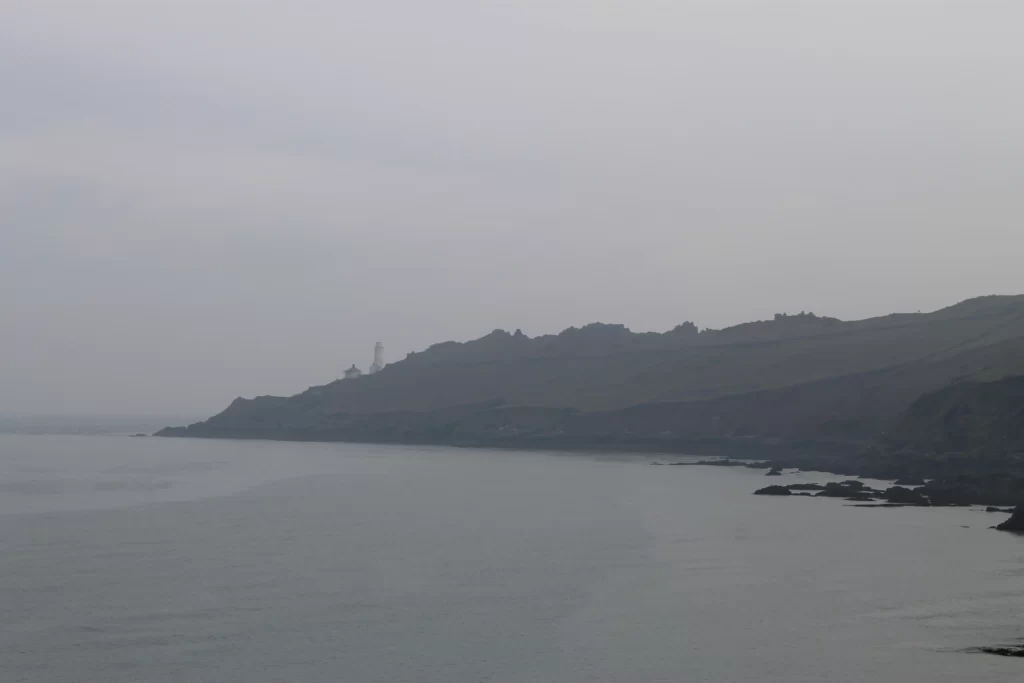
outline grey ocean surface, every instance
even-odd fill
[[[439,683],[606,682],[857,682],[1015,681],[1024,678],[1024,661],[962,652],[973,645],[1010,642],[1024,635],[1024,539],[985,528],[1004,518],[970,509],[861,509],[840,501],[754,497],[750,491],[765,484],[764,472],[740,468],[650,467],[650,457],[327,444],[144,439],[109,436],[0,434],[0,680],[14,682]],[[783,483],[826,478],[803,473],[780,478]]]

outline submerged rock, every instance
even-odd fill
[[[883,508],[904,507],[904,505],[896,503],[882,502],[884,503],[856,504],[849,507],[864,508]]]
[[[1024,645],[1015,646],[981,647],[976,650],[983,653],[1009,657],[1024,657]]]
[[[770,486],[756,490],[753,494],[759,495],[788,496],[793,494],[787,487],[778,485],[772,485]]]
[[[849,501],[866,502],[876,500],[873,496],[866,494],[857,494],[850,496],[846,497],[845,500]]]
[[[769,470],[766,474],[766,476],[781,476],[782,474],[782,470],[777,467],[773,467],[773,468]]]
[[[821,497],[832,497],[862,500],[871,500],[873,496],[878,496],[881,492],[876,491],[867,487],[862,482],[854,480],[850,480],[842,482],[831,482],[825,485],[824,489],[815,494]]]
[[[710,460],[706,459],[695,462],[682,462],[668,463],[671,465],[697,466],[740,467],[756,469],[762,469],[770,466],[769,462],[762,461],[752,462],[723,458]]]

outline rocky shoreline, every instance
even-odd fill
[[[1009,657],[1024,658],[1024,644],[1008,646],[986,646],[975,648],[973,652]]]
[[[985,506],[985,512],[1012,514],[1008,519],[992,528],[1004,531],[1024,532],[1024,476],[1014,473],[981,471],[940,478],[922,476],[925,472],[904,472],[901,478],[854,475],[866,478],[889,479],[893,484],[883,489],[873,488],[856,479],[824,483],[773,484],[754,490],[754,495],[836,498],[859,504],[856,507],[948,507]],[[651,463],[652,465],[740,467],[767,470],[766,476],[780,476],[784,471],[820,471],[843,476],[849,473],[849,466],[829,468],[827,463],[816,462],[817,467],[800,468],[783,461],[747,461],[724,458],[693,462]]]
[[[823,485],[814,483],[803,483],[787,485],[771,485],[754,491],[754,495],[822,497],[840,498],[848,501],[873,504],[858,507],[953,507],[974,505],[974,503],[957,502],[958,493],[946,487],[945,483],[927,484],[914,488],[895,485],[883,490],[872,488],[857,480],[847,480],[840,482],[830,482]],[[1013,513],[1017,515],[994,528],[1002,530],[1024,530],[1024,513],[1016,513],[1016,508],[1003,508],[996,506],[986,506],[985,511],[991,513]]]
[[[771,472],[792,471],[815,471],[858,479],[875,479],[892,482],[893,488],[875,493],[876,498],[898,498],[887,502],[940,506],[955,505],[972,505],[1012,507],[1024,504],[1024,464],[1016,457],[1001,456],[988,458],[982,454],[949,454],[941,456],[910,453],[888,453],[870,450],[861,454],[843,457],[825,456],[798,456],[759,461],[756,466]],[[724,459],[718,462],[703,460],[702,464],[728,466],[741,461]]]
[[[936,468],[930,468],[926,460],[918,459],[915,467],[901,468],[901,478],[888,478],[893,484],[883,489],[874,488],[856,479],[825,483],[807,482],[791,484],[771,484],[753,491],[754,495],[768,496],[833,498],[848,501],[855,507],[956,507],[985,505],[984,512],[1010,514],[1004,521],[988,528],[1016,533],[1024,533],[1024,477],[1017,473],[990,471],[980,468],[976,458],[971,472],[936,478],[926,476],[949,466],[943,462]],[[693,462],[651,463],[657,465],[739,467],[766,470],[766,476],[781,476],[786,468],[791,473],[799,471],[818,471],[842,475],[856,469],[853,462],[838,463],[830,459],[802,460],[801,464],[812,466],[804,468],[792,467],[792,461],[747,461],[724,458]],[[976,653],[1015,658],[1024,658],[1024,643],[1013,645],[980,646],[967,651]],[[868,471],[877,472],[877,462],[868,464]]]

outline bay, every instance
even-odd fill
[[[749,494],[766,482],[762,471],[739,468],[649,466],[650,456],[523,452],[417,447],[125,438],[118,436],[0,434],[0,676],[4,681],[207,682],[492,682],[835,681],[1012,681],[1024,674],[1024,662],[965,652],[972,646],[1009,642],[1024,636],[1024,539],[986,529],[1006,517],[972,509],[865,509],[834,500],[756,497]],[[798,474],[772,479],[771,484],[831,480],[826,475]]]

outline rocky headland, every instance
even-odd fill
[[[226,410],[204,422],[161,430],[159,436],[434,444],[485,447],[606,450],[708,455],[707,465],[752,466],[745,459],[757,459],[772,477],[790,468],[893,481],[885,492],[835,490],[835,496],[894,505],[966,505],[1015,506],[1024,502],[1024,296],[977,298],[928,314],[901,314],[850,322],[803,313],[716,330],[702,330],[687,322],[666,333],[634,333],[620,325],[595,324],[535,338],[499,330],[473,342],[437,344],[369,376],[333,382],[290,397],[238,398]]]

